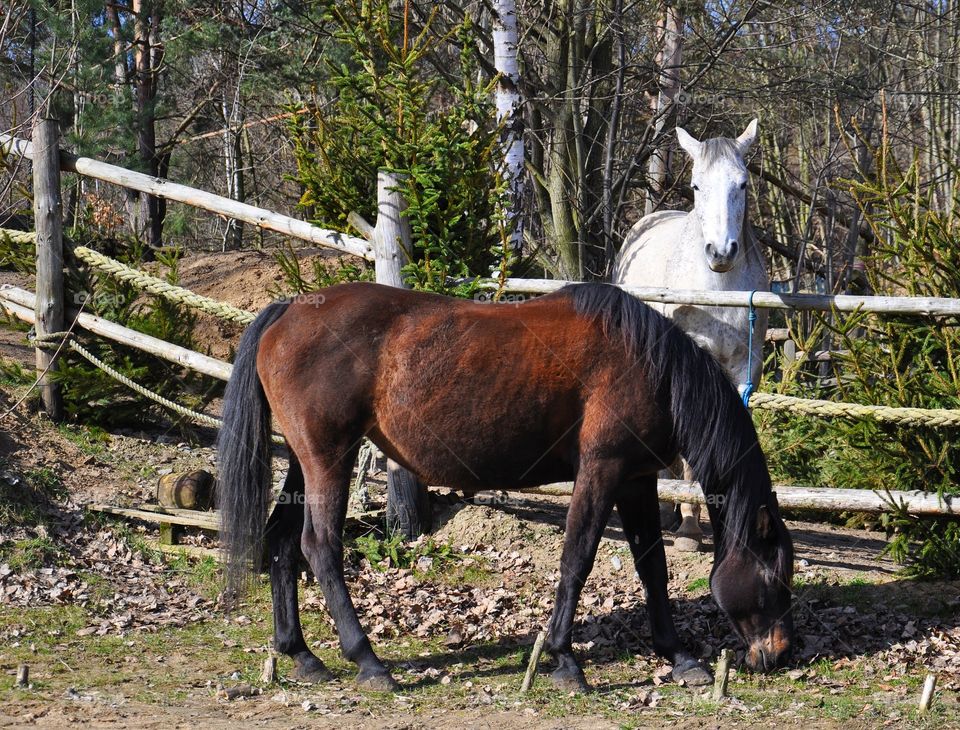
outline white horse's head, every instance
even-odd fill
[[[692,187],[695,192],[694,211],[701,226],[707,263],[712,270],[719,273],[730,271],[736,264],[745,247],[742,234],[748,177],[744,156],[756,140],[758,119],[753,119],[737,139],[719,138],[698,141],[679,126],[676,130],[679,144],[693,159]]]

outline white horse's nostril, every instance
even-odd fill
[[[716,253],[716,247],[711,243],[707,243],[705,246],[705,251],[707,256],[711,258],[715,257]]]
[[[734,258],[737,254],[739,245],[737,240],[733,240],[729,241],[728,245],[729,249],[729,257]]]

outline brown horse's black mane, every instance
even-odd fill
[[[719,516],[724,528],[721,549],[737,543],[744,545],[760,506],[768,504],[770,497],[770,479],[752,420],[737,391],[719,364],[670,320],[639,300],[615,286],[607,284],[574,284],[559,290],[558,296],[569,297],[579,314],[598,321],[606,337],[621,337],[630,360],[639,360],[650,378],[669,399],[673,422],[673,438],[679,452],[687,460],[703,487],[712,521]]]

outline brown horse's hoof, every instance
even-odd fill
[[[700,686],[712,683],[714,678],[710,671],[699,662],[695,660],[691,659],[674,666],[672,673],[672,678],[677,682],[683,681],[687,686]]]
[[[290,677],[297,681],[307,683],[320,683],[327,682],[335,678],[334,676],[321,660],[308,651],[294,657],[294,669]]]
[[[400,687],[399,685],[388,672],[365,673],[362,669],[356,680],[360,688],[371,691],[382,692],[394,692],[399,691]]]
[[[567,670],[555,670],[551,675],[551,680],[557,688],[564,692],[582,693],[586,693],[590,691],[590,687],[585,678],[581,670],[578,669],[574,672]]]

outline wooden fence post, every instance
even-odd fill
[[[34,152],[33,163],[34,213],[36,236],[36,279],[35,330],[38,338],[64,330],[64,304],[61,179],[60,174],[60,136],[58,120],[40,117],[35,123],[32,139]],[[59,385],[53,382],[50,376],[57,368],[53,352],[48,349],[36,348],[36,365],[39,374],[46,372],[40,382],[41,398],[47,415],[55,422],[63,418],[63,402]]]
[[[377,183],[378,195],[378,213],[372,236],[374,246],[376,279],[378,283],[398,287],[405,287],[401,272],[402,266],[408,261],[412,247],[412,237],[409,222],[402,214],[407,205],[399,189],[403,179],[397,174],[386,170],[379,170]],[[431,529],[432,513],[427,487],[417,480],[415,476],[392,460],[387,461],[387,503],[386,518],[388,530],[401,532],[408,539],[413,539]]]

